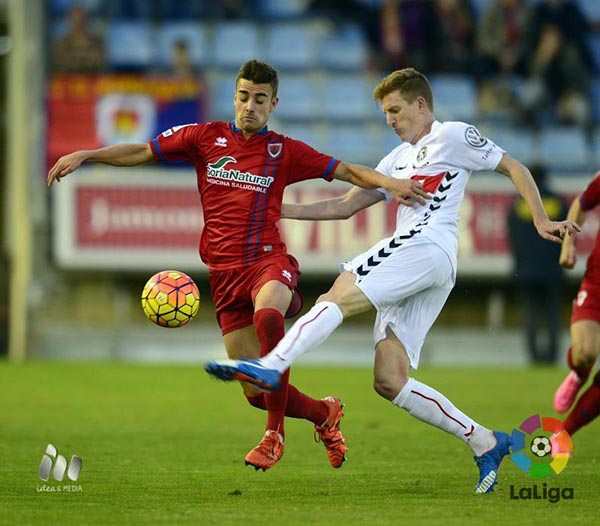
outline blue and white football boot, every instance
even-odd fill
[[[255,386],[262,391],[271,392],[276,391],[280,386],[280,380],[281,374],[276,369],[268,369],[262,366],[259,360],[245,359],[237,360],[226,359],[222,360],[216,360],[207,362],[204,366],[205,371],[211,376],[217,379],[225,381],[234,381],[234,380],[247,382]]]
[[[504,457],[510,453],[511,441],[511,437],[506,433],[499,431],[493,431],[493,434],[497,441],[496,446],[480,456],[475,456],[474,459],[479,469],[479,481],[475,489],[475,493],[488,493],[492,492],[497,481],[499,468]]]

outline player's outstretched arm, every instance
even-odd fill
[[[561,221],[550,221],[544,209],[538,189],[530,172],[523,164],[504,153],[499,163],[496,168],[496,171],[505,175],[511,179],[514,185],[527,204],[532,214],[534,224],[539,235],[545,239],[558,243],[562,243],[562,238],[567,234],[574,235],[580,231],[580,227],[575,221],[568,219]]]
[[[346,219],[354,215],[359,211],[372,205],[384,199],[384,194],[376,190],[371,190],[354,187],[343,195],[335,198],[304,204],[295,204],[283,203],[281,211],[281,217],[285,218],[305,220],[327,220]]]
[[[570,269],[574,268],[576,261],[576,251],[573,236],[567,232],[563,239],[563,241],[559,258],[559,264],[565,268]],[[571,204],[566,218],[575,222],[582,227],[584,223],[588,212],[582,209],[580,200],[580,196],[577,196]]]
[[[75,171],[82,163],[87,161],[96,162],[117,166],[133,166],[153,161],[153,156],[149,143],[132,144],[122,144],[91,150],[83,150],[77,151],[59,158],[48,174],[47,181],[50,187],[54,181],[59,182],[61,178]]]
[[[429,194],[425,192],[420,182],[410,179],[397,179],[392,177],[388,177],[366,166],[341,162],[340,161],[334,173],[334,178],[348,182],[362,188],[371,189],[382,188],[386,190],[401,204],[411,207],[414,202],[421,204],[425,204],[425,200],[432,198]]]

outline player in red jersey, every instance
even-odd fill
[[[556,392],[554,399],[555,410],[560,413],[566,413],[575,401],[579,392],[587,381],[600,351],[600,231],[596,237],[594,248],[587,261],[586,270],[577,295],[573,302],[570,330],[572,344],[568,351],[567,362],[571,370]],[[563,423],[563,427],[570,435],[600,415],[600,371],[594,377],[591,385],[581,396]],[[600,204],[600,171],[581,195],[574,200],[569,209],[568,218],[582,225],[590,211]],[[567,233],[563,242],[559,262],[565,268],[572,269],[576,261],[576,252],[573,237]]]
[[[169,129],[147,144],[123,144],[92,150],[78,151],[60,158],[48,173],[48,185],[75,171],[85,160],[120,166],[133,166],[152,161],[181,160],[195,164],[205,223],[200,243],[200,257],[208,265],[211,291],[226,350],[230,358],[257,358],[268,353],[284,335],[284,316],[294,316],[303,304],[297,286],[299,271],[297,261],[288,253],[277,228],[285,186],[299,181],[318,178],[343,180],[364,188],[386,188],[401,204],[424,203],[428,195],[417,181],[387,178],[367,167],[343,163],[302,143],[267,129],[268,119],[277,106],[278,73],[267,64],[253,60],[242,65],[237,77],[234,99],[235,121],[177,126]],[[346,446],[338,423],[343,414],[341,400],[331,397],[321,400],[312,399],[289,384],[286,374],[281,388],[272,394],[265,394],[249,384],[242,384],[245,395],[251,405],[268,411],[267,429],[260,444],[247,455],[246,463],[263,470],[271,467],[282,457],[284,446],[284,416],[303,418],[313,422],[333,467],[339,468],[345,459]]]

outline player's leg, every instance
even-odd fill
[[[582,427],[588,424],[600,415],[600,371],[594,377],[593,381],[589,388],[580,396],[577,402],[564,421],[562,428],[572,435]]]
[[[572,323],[570,328],[572,344],[568,352],[567,361],[570,371],[555,393],[554,402],[555,410],[559,413],[564,413],[573,405],[578,393],[587,380],[600,350],[600,325],[597,321],[590,319],[582,319]]]
[[[388,328],[388,337],[377,343],[374,372],[374,388],[379,395],[389,400],[396,406],[405,410],[414,417],[439,429],[455,436],[468,445],[474,453],[479,469],[479,479],[476,489],[476,493],[486,493],[492,491],[497,479],[499,464],[509,452],[510,440],[506,433],[492,431],[479,424],[456,407],[449,399],[433,388],[409,376],[410,361],[402,344]]]
[[[306,352],[321,344],[334,332],[344,319],[355,314],[370,310],[372,306],[368,299],[355,284],[356,277],[351,272],[343,272],[335,281],[330,290],[319,297],[316,304],[304,315],[297,320],[277,346],[276,351],[261,360],[263,367],[276,370],[282,373],[297,359]]]
[[[455,436],[469,445],[476,455],[481,455],[495,445],[495,441],[491,431],[481,426],[458,409],[444,396],[436,390],[409,376],[410,360],[403,345],[388,327],[386,339],[377,342],[376,349],[374,371],[374,388],[377,393],[416,418]]]
[[[271,353],[257,361],[227,361],[217,360],[206,363],[205,369],[210,375],[226,381],[243,379],[254,384],[265,391],[273,391],[279,388],[282,373],[288,369],[295,360],[327,339],[342,322],[344,318],[353,314],[370,310],[372,306],[368,299],[354,284],[356,277],[351,272],[344,272],[336,280],[331,290],[319,298],[317,303],[304,315],[295,322]]]

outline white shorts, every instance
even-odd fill
[[[423,236],[418,236],[397,247],[393,237],[386,238],[352,260],[341,265],[342,270],[353,272],[356,276],[355,284],[367,297],[377,310],[377,316],[374,328],[374,344],[386,338],[386,330],[389,326],[405,347],[412,368],[417,369],[420,353],[425,337],[441,311],[455,283],[455,272],[449,256],[437,245]]]

